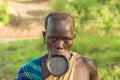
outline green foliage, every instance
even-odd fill
[[[0,25],[5,25],[9,23],[10,21],[10,15],[8,9],[9,7],[6,1],[5,3],[1,4],[0,5]]]
[[[80,35],[82,36],[77,36],[77,38],[76,38],[72,48],[72,50],[86,56],[90,56],[97,64],[99,67],[103,66],[105,67],[109,65],[110,66],[114,65],[115,62],[117,64],[119,62],[120,56],[119,51],[120,53],[120,47],[119,49],[120,45],[120,37],[106,36],[101,36],[103,37],[93,35],[89,36],[90,35]],[[79,43],[79,48],[78,46]]]
[[[45,45],[44,45],[42,40],[44,39],[38,39],[36,40],[28,40],[16,41],[12,42],[0,43],[0,45],[3,45],[1,46],[0,47],[0,63],[1,61],[0,66],[1,69],[0,74],[0,80],[13,80],[13,79],[22,65],[29,60],[42,55],[47,52],[46,51]]]
[[[76,32],[80,34],[82,33],[89,34],[108,35],[120,35],[120,25],[119,27],[120,23],[120,1],[118,0],[71,0],[73,1],[66,0],[65,4],[61,3],[65,1],[61,0],[54,0],[50,3],[54,3],[54,6],[52,6],[52,10],[54,11],[58,10],[67,12],[74,16],[76,23]],[[57,2],[57,1],[61,1],[62,2]]]
[[[103,69],[105,68],[99,69],[99,76],[100,80],[119,80],[120,78],[120,67],[115,65],[114,68],[110,69]],[[108,76],[109,75],[111,76]]]
[[[99,79],[102,80],[118,80],[120,79],[119,75],[120,77],[120,69],[119,71],[120,67],[119,68],[120,64],[120,53],[119,55],[120,51],[120,37],[110,36],[104,36],[100,37],[102,36],[88,35],[79,35],[75,40],[73,47],[72,46],[72,51],[78,52],[79,54],[84,55],[93,59],[93,60],[97,66],[99,74]]]
[[[64,9],[67,3],[67,1],[65,0],[52,0],[51,2],[51,6],[53,10],[57,11],[61,11],[66,10]],[[57,3],[59,4],[56,4]]]
[[[70,4],[74,6],[72,7],[74,7],[76,11],[79,16],[77,16],[80,21],[78,22],[82,23],[85,22],[85,21],[93,18],[90,13],[90,9],[95,6],[96,2],[96,0],[79,0],[81,1],[77,0],[74,0],[73,3]],[[88,5],[88,3],[89,3],[89,4]]]

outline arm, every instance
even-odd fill
[[[78,55],[76,57],[76,62],[77,60],[76,65],[76,72],[77,80],[81,80],[79,79],[84,80],[98,80],[98,73],[95,65],[93,61],[90,59],[84,56]]]
[[[98,73],[96,67],[94,63],[91,59],[88,59],[87,63],[87,67],[89,71],[90,75],[90,80],[98,80]]]

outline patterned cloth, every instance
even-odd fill
[[[21,68],[16,77],[14,80],[43,80],[42,73],[41,58],[39,57],[34,59],[30,61],[29,61]],[[60,77],[55,77],[51,75],[45,80],[75,80],[75,54],[77,53],[72,52],[73,54],[70,60],[70,66],[68,72],[64,75]]]
[[[28,62],[22,67],[18,73],[18,74],[14,80],[43,80],[42,75],[41,64],[41,60],[39,56],[38,58],[36,58]]]

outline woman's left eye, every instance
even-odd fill
[[[70,41],[72,39],[68,38],[65,38],[64,41]]]

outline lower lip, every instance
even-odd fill
[[[64,53],[60,52],[55,53],[58,55],[62,55]]]
[[[53,55],[63,55],[63,52],[54,52]]]

